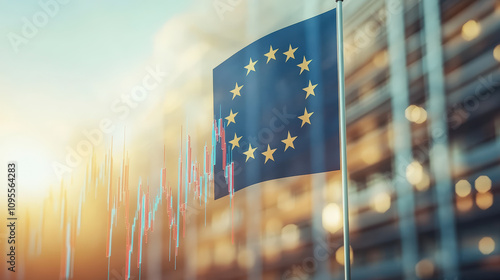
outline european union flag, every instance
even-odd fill
[[[281,178],[336,170],[340,170],[339,139],[339,114],[338,97],[336,21],[335,9],[320,15],[274,32],[254,42],[232,56],[213,70],[215,128],[214,137],[217,143],[216,162],[214,169],[214,195],[216,199],[256,183]]]

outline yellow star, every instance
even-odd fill
[[[251,71],[255,71],[255,65],[258,61],[259,60],[255,61],[252,61],[251,57],[250,60],[250,61],[248,65],[243,68],[246,68],[247,70],[247,76]]]
[[[301,68],[300,75],[305,70],[309,71],[309,67],[308,66],[309,64],[312,60],[307,61],[304,55],[303,61],[302,63],[297,65],[297,66]]]
[[[309,81],[309,86],[305,88],[302,89],[305,91],[306,91],[306,100],[310,94],[311,95],[315,96],[314,89],[316,88],[317,84],[316,85],[312,85],[311,81]]]
[[[267,60],[266,64],[272,59],[276,60],[275,53],[276,55],[276,52],[280,49],[274,49],[274,51],[271,45],[270,47],[270,51],[264,55],[267,57]]]
[[[270,145],[268,143],[268,146],[267,151],[261,153],[266,157],[265,159],[265,164],[270,158],[273,162],[274,161],[273,154],[276,150],[277,149],[270,149]]]
[[[255,159],[254,154],[254,153],[257,148],[253,148],[253,150],[251,144],[249,144],[249,150],[243,153],[244,154],[246,155],[246,160],[247,162],[250,157],[254,159]]]
[[[234,139],[228,142],[231,144],[232,144],[232,148],[233,150],[235,146],[237,147],[241,147],[239,145],[239,142],[242,137],[243,136],[237,137],[236,132],[234,138]]]
[[[289,130],[288,133],[288,137],[286,139],[282,140],[281,141],[286,144],[285,148],[285,152],[289,146],[290,147],[294,149],[295,149],[294,146],[293,142],[297,137],[298,136],[292,137],[291,136]]]
[[[294,55],[295,51],[299,48],[296,48],[292,49],[291,43],[289,46],[289,50],[283,53],[287,56],[286,61],[286,63],[289,59],[290,58],[295,59]]]
[[[237,96],[241,96],[240,93],[241,88],[242,90],[243,85],[239,86],[238,85],[236,82],[235,88],[229,92],[233,93],[233,95],[232,99],[235,100],[233,99]]]
[[[302,120],[301,128],[305,123],[311,124],[310,119],[311,115],[315,112],[308,113],[306,107],[305,110],[304,115],[297,117]]]
[[[227,123],[228,127],[231,122],[234,123],[235,123],[235,116],[239,113],[237,112],[233,114],[232,109],[230,111],[230,115],[224,119],[228,120],[228,125]]]

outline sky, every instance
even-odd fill
[[[210,140],[208,135],[212,118],[212,69],[233,54],[253,41],[276,30],[333,8],[331,1],[306,2],[301,0],[258,1],[202,0],[177,1],[171,0],[126,1],[34,0],[21,1],[0,0],[0,157],[1,161],[18,160],[22,167],[20,177],[27,189],[45,195],[42,185],[57,184],[59,179],[54,171],[54,162],[65,164],[70,149],[74,150],[84,137],[82,131],[96,129],[103,118],[109,118],[122,128],[115,131],[122,137],[126,125],[127,141],[139,156],[134,159],[138,166],[154,170],[159,147],[163,147],[163,142],[177,143],[181,127],[188,128],[201,145]],[[112,104],[130,92],[151,70],[160,68],[169,74],[152,93],[123,119],[111,108]],[[178,145],[167,145],[167,152],[176,157]]]
[[[80,102],[93,102],[95,96],[105,95],[104,91],[114,87],[113,83],[130,74],[131,69],[141,64],[151,56],[154,37],[168,19],[184,10],[189,1],[149,1],[145,2],[139,1],[81,1],[71,0],[65,5],[58,5],[58,10],[45,26],[41,27],[27,43],[19,45],[17,53],[10,41],[9,34],[23,35],[22,29],[25,24],[22,18],[26,18],[31,22],[36,22],[33,16],[45,10],[37,1],[13,1],[1,0],[0,5],[0,32],[2,36],[0,42],[0,80],[3,86],[2,91],[6,90],[11,93],[1,92],[2,98],[22,103],[26,109],[37,110],[26,104],[44,100],[48,96],[58,98],[52,101],[63,103],[68,100]],[[65,116],[84,113],[66,107]]]
[[[34,190],[39,190],[38,185],[53,181],[53,172],[50,168],[50,160],[65,158],[67,146],[83,126],[98,120],[109,111],[109,102],[129,86],[127,81],[143,69],[143,64],[153,56],[155,36],[174,15],[184,12],[190,1],[157,0],[139,1],[84,1],[70,0],[64,5],[54,1],[20,1],[0,0],[0,157],[4,160],[19,160],[24,175],[22,180]],[[30,33],[23,33],[23,28],[32,23],[38,31]],[[16,36],[22,36],[23,43],[16,45],[11,39]]]

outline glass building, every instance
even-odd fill
[[[500,212],[498,191],[500,179],[500,35],[500,3],[496,1],[399,1],[395,0],[377,1],[346,1],[344,6],[345,20],[347,131],[352,264],[352,279],[498,279],[500,272]],[[336,173],[276,180],[236,193],[233,224],[227,201],[214,201],[205,226],[203,214],[187,230],[199,240],[189,245],[176,272],[168,271],[167,275],[196,279],[343,279],[342,214],[340,176]],[[254,1],[243,2],[248,35],[257,32],[253,29],[270,21],[268,17],[278,7]],[[331,9],[333,1],[308,1],[302,9],[319,13]],[[230,241],[234,233],[234,246]]]

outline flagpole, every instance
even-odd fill
[[[345,280],[350,280],[351,278],[350,260],[349,221],[348,198],[348,184],[347,171],[346,148],[346,125],[345,102],[345,89],[344,66],[344,54],[343,31],[343,12],[342,8],[343,0],[336,0],[337,4],[337,8],[336,12],[337,16],[337,39],[338,69],[339,96],[340,126],[341,154],[342,189],[343,219],[344,252],[344,266]]]

